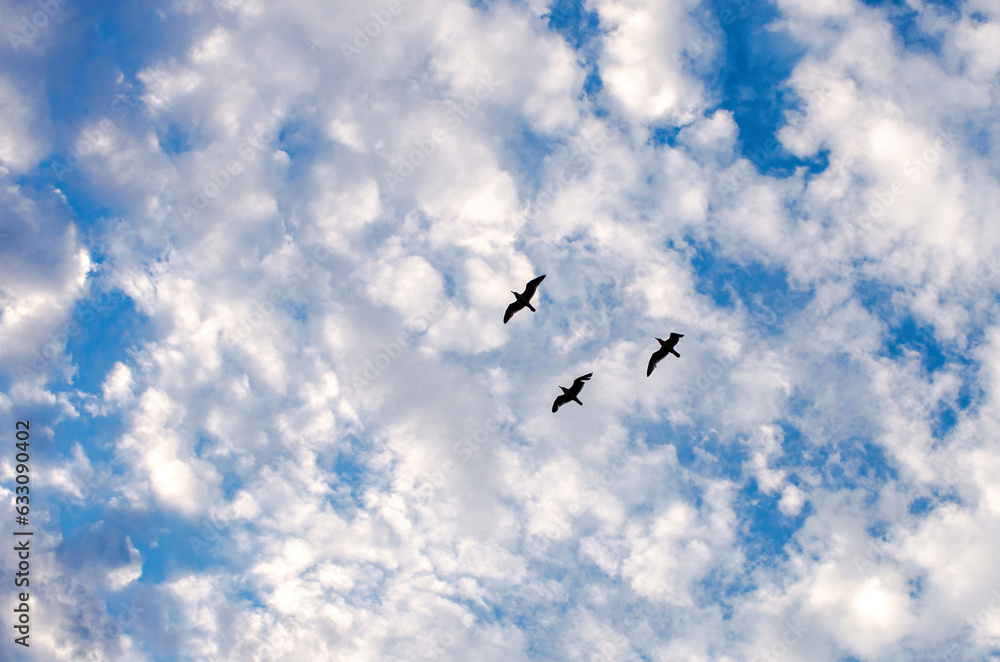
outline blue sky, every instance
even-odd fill
[[[32,420],[32,646],[10,637],[13,553],[0,564],[8,607],[0,660],[861,660],[986,659],[1000,655],[1000,456],[994,440],[1000,414],[996,199],[999,10],[987,0],[959,2],[558,0],[271,4],[248,1],[120,6],[56,5],[30,35],[23,30],[42,5],[0,2],[5,54],[0,72],[0,210],[0,408],[6,428]],[[501,323],[512,290],[543,273],[535,311]],[[656,338],[682,332],[676,356],[644,375]],[[557,388],[590,371],[581,401],[550,413]],[[0,462],[12,523],[16,464],[10,452]]]

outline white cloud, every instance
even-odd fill
[[[11,171],[22,174],[36,164],[48,146],[48,138],[44,129],[45,125],[41,119],[45,115],[37,108],[38,102],[29,91],[21,88],[9,76],[0,76],[0,111],[6,119],[0,129],[0,163],[6,171],[1,174],[7,175]]]
[[[191,437],[180,434],[178,428],[182,426],[185,413],[183,408],[162,391],[149,388],[140,398],[131,429],[119,442],[120,449],[132,457],[135,468],[149,482],[140,489],[151,491],[156,500],[165,506],[190,516],[204,512],[218,485],[218,473],[212,465],[194,456]]]
[[[90,253],[82,244],[75,225],[65,220],[67,210],[58,195],[45,195],[40,199],[31,199],[8,179],[2,193],[6,221],[0,229],[0,253],[4,258],[0,263],[0,323],[0,355],[9,371],[28,381],[47,375],[55,369],[64,369],[63,352],[68,341],[81,333],[80,325],[70,315],[74,302],[86,294],[87,279],[94,269]],[[103,303],[92,302],[84,306],[81,317],[88,314],[90,321],[102,313]]]
[[[781,498],[778,505],[780,510],[785,514],[789,516],[797,516],[801,510],[805,502],[804,492],[794,485],[790,484],[786,484],[783,489]]]
[[[108,375],[102,387],[105,401],[113,403],[121,403],[130,399],[133,395],[133,379],[131,371],[129,367],[121,362],[117,362],[112,370]]]
[[[694,44],[700,45],[693,37],[700,32],[687,18],[685,4],[680,2],[658,2],[639,0],[628,2],[614,2],[609,0],[594,4],[608,33],[600,65],[603,79],[610,93],[628,118],[637,122],[664,121],[682,125],[690,122],[703,104],[700,85],[682,72],[683,52]]]

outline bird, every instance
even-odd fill
[[[589,373],[575,379],[572,386],[568,389],[564,387],[559,387],[564,393],[557,397],[553,404],[552,412],[555,413],[563,405],[571,401],[575,401],[582,406],[583,403],[577,397],[584,385],[584,383],[592,377],[593,373]]]
[[[669,354],[673,354],[679,358],[681,357],[674,349],[679,339],[683,337],[683,334],[671,333],[667,341],[657,338],[656,339],[660,344],[660,348],[653,353],[649,360],[647,371],[647,377],[650,376],[657,364]]]
[[[530,304],[530,300],[534,295],[540,282],[545,278],[544,274],[526,283],[524,292],[520,294],[514,291],[510,291],[514,295],[516,300],[507,307],[504,317],[504,325],[508,322],[515,313],[526,307],[533,312],[537,310]]]

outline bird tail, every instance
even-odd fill
[[[578,398],[574,397],[573,400],[575,402],[582,406],[583,404]]]
[[[673,349],[671,349],[670,352],[671,353],[675,356],[679,358],[680,358],[680,354]]]
[[[530,311],[532,312],[536,312],[536,309],[529,303],[525,302],[525,304]]]

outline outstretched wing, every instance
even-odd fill
[[[516,312],[522,308],[519,303],[520,302],[515,301],[508,306],[505,312],[504,317],[504,324],[508,323],[508,322]]]
[[[557,412],[560,406],[570,401],[570,398],[564,395],[559,395],[554,401],[552,409],[553,413]]]
[[[539,284],[545,277],[545,275],[542,275],[528,282],[525,287],[525,290],[522,296],[529,300],[533,297],[537,290]]]
[[[647,372],[647,377],[651,375],[659,360],[659,357],[656,355],[660,352],[654,352],[651,356],[648,363]]]
[[[670,335],[668,340],[673,344],[675,344],[682,336],[683,338],[683,334],[676,333],[672,332]]]
[[[576,378],[570,388],[566,391],[566,395],[571,399],[576,398],[581,391],[586,381],[590,379],[593,373],[589,373],[587,374]]]

